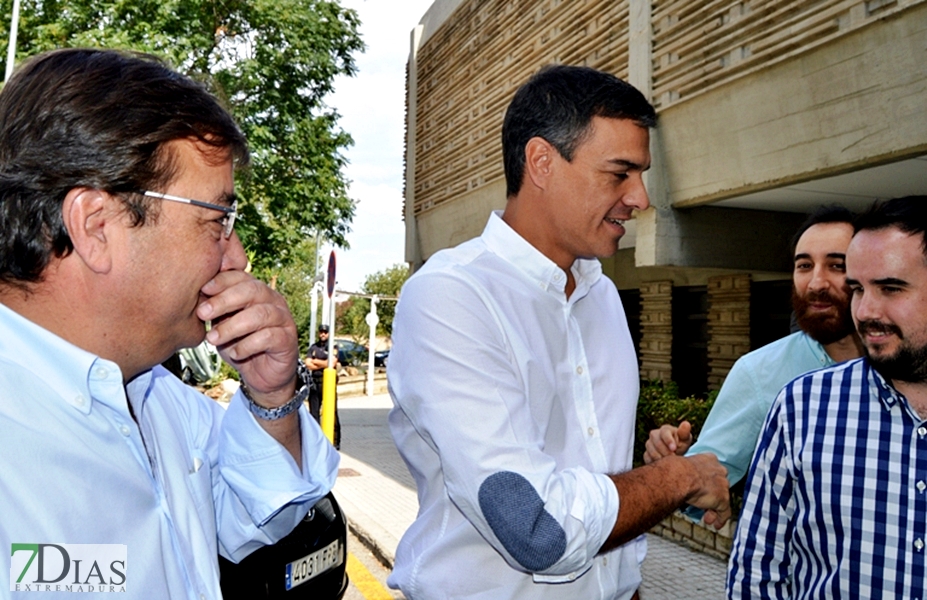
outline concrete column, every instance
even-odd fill
[[[640,374],[642,379],[655,381],[660,380],[668,382],[672,379],[671,361],[672,349],[672,281],[667,280],[642,283],[640,287],[641,310]]]
[[[629,0],[629,48],[628,81],[644,94],[646,98],[651,99],[652,93],[652,45],[653,35],[651,19],[651,0]]]
[[[417,115],[417,94],[418,90],[417,69],[417,54],[422,42],[425,26],[419,23],[412,31],[410,35],[410,52],[407,68],[406,160],[405,169],[405,193],[404,216],[406,237],[405,242],[405,259],[410,265],[413,272],[423,264],[422,252],[418,234],[416,217],[414,213],[415,197],[416,141]]]
[[[708,353],[709,365],[708,384],[710,391],[719,389],[734,363],[738,358],[750,350],[750,288],[751,278],[749,274],[709,277],[708,287],[709,303],[709,332]]]

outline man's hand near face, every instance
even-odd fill
[[[277,292],[251,275],[238,270],[228,270],[221,272],[203,287],[201,292],[210,298],[198,307],[197,316],[204,321],[212,320],[212,328],[207,334],[207,340],[217,347],[221,356],[237,370],[256,403],[267,408],[279,407],[294,397],[296,386],[296,366],[298,358],[298,343],[297,328],[284,298]],[[301,454],[298,411],[276,421],[257,419],[263,428],[288,449],[299,465]]]

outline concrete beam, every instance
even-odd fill
[[[916,156],[927,154],[927,113],[924,109],[924,91],[927,85],[927,1],[909,8],[810,51],[788,59],[662,110],[659,127],[667,181],[667,201],[676,208],[691,207],[760,190],[770,189]]]
[[[805,218],[804,214],[725,208],[703,207],[685,210],[654,206],[638,217],[638,234],[635,258],[637,267],[660,267],[667,266],[752,271],[790,272],[792,268],[789,244],[794,233]]]

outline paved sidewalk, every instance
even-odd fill
[[[404,531],[414,520],[418,507],[414,482],[393,443],[388,430],[387,415],[392,404],[387,393],[370,397],[347,397],[339,402],[339,413],[342,426],[342,458],[339,475],[334,492],[348,519],[352,530],[388,567],[393,564],[396,547]],[[691,550],[651,534],[648,538],[648,556],[643,566],[643,583],[640,590],[641,600],[674,600],[679,597],[702,600],[720,600],[724,598],[725,562]]]

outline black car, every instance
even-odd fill
[[[333,494],[329,493],[318,502],[290,534],[275,544],[260,548],[236,564],[219,555],[221,591],[225,600],[308,600],[312,599],[341,600],[349,584],[346,571],[347,555],[347,527],[345,517]]]
[[[338,359],[342,366],[350,366],[357,367],[365,365],[368,359],[368,351],[366,347],[348,339],[340,338],[335,338],[333,344],[337,347]]]

